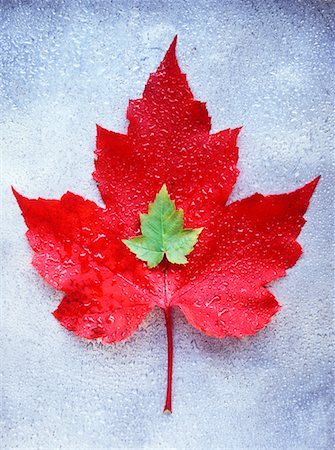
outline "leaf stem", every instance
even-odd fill
[[[172,414],[172,385],[173,363],[173,342],[172,327],[171,308],[167,307],[164,311],[166,323],[167,339],[168,348],[167,369],[167,381],[166,400],[164,409],[162,413],[168,413]]]
[[[167,293],[167,280],[168,262],[169,261],[165,260],[165,266],[163,270],[164,282],[163,286],[164,306],[164,312],[166,324],[167,342],[168,351],[167,354],[167,381],[166,400],[164,409],[162,413],[168,413],[172,414],[172,385],[173,363],[173,338],[172,327],[171,308],[168,304]]]

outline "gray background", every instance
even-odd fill
[[[7,1],[1,1],[2,60],[1,145],[2,152],[1,201],[2,224],[1,257],[3,273],[2,296],[2,420],[3,428],[2,447],[6,449],[99,449],[122,448],[157,449],[330,449],[333,444],[331,432],[332,364],[332,309],[333,291],[332,258],[332,149],[331,16],[335,4],[330,1],[219,1],[212,0],[130,1]],[[24,237],[25,226],[9,189],[10,183],[27,196],[59,197],[68,189],[102,204],[92,178],[95,123],[119,131],[126,131],[125,112],[129,98],[139,98],[149,73],[156,68],[176,32],[179,36],[178,57],[197,99],[206,100],[215,130],[243,125],[240,141],[240,177],[231,199],[241,198],[254,192],[275,193],[293,190],[321,173],[322,178],[307,215],[308,222],[299,238],[306,253],[287,276],[274,284],[272,290],[283,306],[270,325],[251,338],[215,340],[191,328],[178,310],[174,313],[175,331],[174,415],[161,415],[165,392],[166,349],[164,320],[161,311],[155,309],[128,341],[108,346],[81,340],[62,328],[51,315],[62,296],[39,277],[30,264],[31,252]]]

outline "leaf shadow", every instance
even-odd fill
[[[254,335],[240,338],[231,337],[219,338],[207,335],[191,326],[187,321],[183,313],[179,308],[175,308],[174,317],[177,331],[185,337],[188,336],[191,346],[195,351],[200,352],[203,356],[218,360],[224,361],[225,365],[229,364],[233,365],[237,362],[246,364],[253,367],[267,366],[273,358],[273,348],[276,344],[277,334],[275,320]]]

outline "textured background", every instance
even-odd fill
[[[332,150],[331,15],[335,5],[330,1],[229,1],[225,0],[117,1],[1,1],[2,62],[1,141],[2,156],[1,197],[2,228],[1,259],[3,274],[2,301],[2,431],[2,449],[99,449],[122,448],[151,449],[330,449],[334,443],[331,436],[333,279],[332,272]],[[51,314],[62,296],[39,278],[30,264],[31,252],[24,237],[25,226],[9,189],[10,183],[27,196],[59,197],[68,189],[102,204],[92,178],[95,124],[125,132],[127,99],[139,97],[149,73],[155,69],[176,32],[179,36],[178,57],[197,99],[206,100],[215,130],[244,125],[240,140],[240,177],[232,197],[237,199],[257,191],[267,194],[292,190],[321,173],[322,178],[307,215],[308,222],[299,238],[306,252],[293,270],[271,288],[284,307],[270,325],[253,338],[215,340],[191,328],[179,312],[175,311],[175,344],[174,415],[161,415],[165,392],[166,348],[163,314],[156,309],[129,340],[109,347],[79,339],[61,327]]]

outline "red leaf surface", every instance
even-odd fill
[[[104,343],[122,340],[131,335],[152,308],[158,306],[164,309],[167,324],[169,351],[167,403],[165,409],[171,411],[172,351],[172,333],[171,306],[179,306],[191,324],[208,335],[219,337],[252,335],[269,322],[280,306],[265,285],[286,274],[286,270],[294,265],[303,252],[296,240],[305,222],[303,217],[319,178],[288,194],[264,196],[259,193],[225,207],[238,175],[237,163],[238,155],[237,138],[241,128],[229,129],[210,135],[211,124],[205,104],[194,99],[186,79],[177,62],[175,38],[156,72],[150,76],[141,99],[130,101],[127,113],[129,124],[127,135],[97,127],[96,169],[93,175],[98,184],[106,209],[68,191],[60,200],[28,199],[14,191],[28,228],[27,236],[34,253],[33,263],[40,275],[56,288],[64,292],[65,296],[54,314],[63,326],[79,336],[90,339],[101,338]],[[145,212],[164,182],[177,207],[184,209],[185,227],[204,227],[194,251],[189,255],[187,265],[162,264],[151,271],[120,242],[139,231],[139,212]]]

